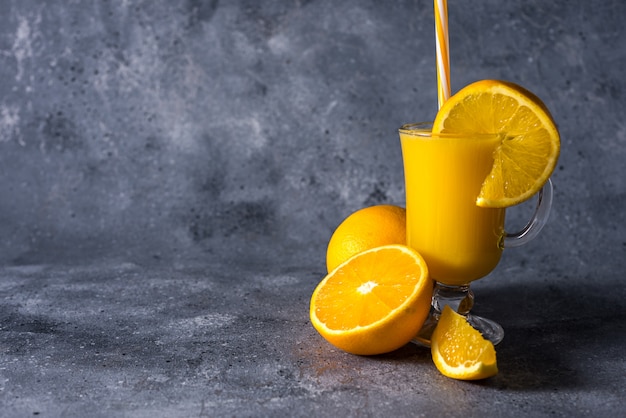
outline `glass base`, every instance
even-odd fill
[[[455,286],[451,286],[435,282],[431,306],[431,310],[429,315],[417,336],[412,341],[413,343],[427,347],[430,347],[430,342],[432,334],[437,324],[443,308],[447,305],[460,314],[465,316],[470,324],[476,329],[487,339],[495,345],[502,341],[504,334],[503,328],[497,323],[489,319],[474,315],[469,313],[473,305],[474,297],[469,285]]]

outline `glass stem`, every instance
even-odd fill
[[[462,315],[467,316],[471,310],[474,304],[474,295],[469,285],[452,286],[443,284],[435,281],[432,303],[432,307],[437,318],[438,319],[446,305],[448,305],[455,311]]]
[[[469,323],[481,333],[483,337],[491,341],[494,345],[499,343],[504,338],[504,332],[502,327],[497,323],[491,320],[470,314],[470,312],[474,304],[474,295],[469,285],[451,286],[435,282],[430,313],[418,335],[413,340],[414,343],[429,347],[432,334],[439,320],[445,306],[449,305],[453,310],[466,317]]]

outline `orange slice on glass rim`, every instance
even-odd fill
[[[497,134],[501,136],[501,142],[495,151],[492,170],[485,180],[476,201],[477,205],[483,207],[507,207],[518,204],[528,199],[538,192],[548,180],[556,165],[560,150],[560,136],[554,121],[545,105],[537,96],[520,86],[509,82],[494,80],[481,80],[466,86],[446,101],[440,109],[433,124],[432,133],[452,133]]]

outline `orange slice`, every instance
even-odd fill
[[[536,96],[522,87],[509,82],[493,80],[483,80],[468,85],[446,101],[437,114],[432,129],[434,133],[477,133],[500,134],[501,143],[494,153],[494,161],[492,170],[485,180],[475,204],[482,207],[508,207],[525,201],[538,192],[548,180],[556,165],[560,150],[560,140],[558,131],[552,118],[544,103]]]
[[[480,332],[472,327],[463,316],[453,311],[447,304],[431,337],[431,352],[433,360],[438,370],[445,376],[461,380],[477,380],[494,376],[498,372],[494,345],[483,337]]]
[[[310,318],[314,327],[329,343],[349,353],[361,355],[373,355],[389,352],[399,348],[408,343],[419,331],[429,312],[433,285],[424,260],[415,250],[403,245],[386,245],[362,252],[350,258],[329,273],[319,284],[312,295],[310,305]]]

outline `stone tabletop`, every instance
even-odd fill
[[[380,203],[404,205],[404,181],[397,128],[404,123],[434,118],[437,102],[432,1],[383,1],[111,1],[75,2],[26,0],[0,3],[0,327],[0,417],[385,416],[571,416],[612,417],[626,413],[626,330],[626,174],[625,82],[626,54],[625,4],[622,0],[526,1],[472,0],[449,3],[452,91],[478,79],[495,78],[517,82],[539,95],[551,110],[562,136],[561,157],[552,179],[556,191],[550,220],[540,236],[527,246],[507,250],[495,272],[473,285],[476,311],[500,322],[506,338],[497,346],[499,375],[474,384],[445,378],[434,368],[428,350],[411,344],[386,355],[363,357],[343,353],[326,343],[309,323],[308,308],[312,291],[325,274],[325,249],[332,230],[353,210]],[[507,227],[516,228],[532,209],[525,205],[507,210]]]

